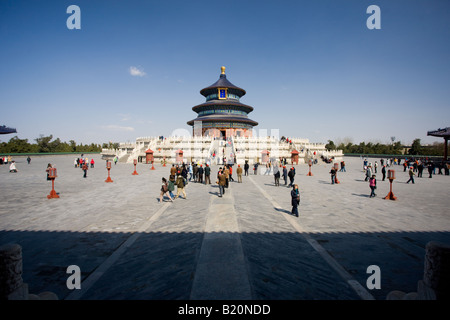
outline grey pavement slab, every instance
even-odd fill
[[[330,299],[345,300],[362,298],[330,261],[334,262],[362,287],[366,287],[368,265],[378,265],[381,270],[381,290],[368,290],[375,299],[384,299],[391,290],[415,291],[422,276],[426,242],[431,241],[450,243],[449,176],[436,175],[430,180],[426,174],[413,185],[406,183],[408,177],[402,167],[396,166],[397,178],[392,186],[398,201],[382,199],[389,191],[389,182],[378,179],[377,198],[368,198],[370,191],[362,170],[362,159],[345,157],[348,172],[338,173],[340,184],[330,185],[329,165],[321,163],[312,167],[313,177],[306,176],[308,165],[298,165],[296,179],[301,191],[300,218],[290,216],[290,188],[274,185],[272,175],[243,176],[243,183],[231,182],[225,197],[219,199],[217,186],[190,182],[186,188],[188,200],[179,198],[173,203],[158,203],[161,177],[169,175],[169,167],[137,164],[138,176],[133,176],[134,165],[120,163],[112,166],[111,173],[112,183],[105,183],[107,171],[99,155],[94,155],[96,164],[85,179],[81,170],[73,166],[74,156],[35,156],[29,166],[24,157],[15,157],[19,173],[9,173],[8,166],[0,166],[0,180],[2,185],[0,213],[0,244],[12,242],[20,244],[23,250],[23,278],[32,292],[53,291],[63,300],[74,293],[66,287],[67,267],[73,264],[80,266],[83,284],[92,283],[79,299],[191,299],[198,283],[207,288],[225,288],[235,281],[248,288],[246,298],[276,300]],[[46,180],[45,168],[49,162],[57,165],[58,175],[54,185],[60,199],[47,199],[52,183]],[[222,272],[211,283],[211,268],[215,264]],[[211,181],[215,181],[217,167],[213,167]],[[228,256],[234,265],[221,263]],[[224,290],[207,298],[220,298]],[[332,259],[328,262],[320,250]]]

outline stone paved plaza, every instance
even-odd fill
[[[132,175],[134,165],[119,163],[111,168],[112,183],[105,183],[107,172],[104,161],[94,154],[96,164],[84,179],[82,170],[73,166],[74,155],[66,156],[34,156],[29,166],[24,157],[15,157],[19,173],[9,173],[9,165],[0,166],[1,195],[0,222],[0,244],[19,243],[23,250],[23,278],[31,294],[51,290],[61,299],[126,299],[167,300],[186,299],[347,300],[370,299],[384,300],[390,291],[397,290],[408,292],[417,291],[417,281],[422,279],[426,243],[433,240],[450,244],[449,176],[437,175],[430,179],[427,172],[413,184],[406,184],[408,176],[401,166],[395,166],[397,177],[392,187],[398,201],[383,200],[389,191],[389,181],[381,181],[381,172],[377,174],[377,197],[369,199],[370,189],[364,178],[361,159],[345,157],[347,172],[338,172],[339,185],[330,185],[330,164],[320,163],[312,167],[313,177],[307,176],[308,165],[297,165],[295,182],[299,184],[301,194],[300,217],[290,216],[290,188],[274,186],[273,175],[254,175],[252,169],[241,185],[232,181],[224,197],[219,199],[217,185],[204,185],[191,182],[186,186],[187,198],[158,204],[161,176],[168,178],[170,166],[155,165],[155,170],[150,170],[151,165],[137,164],[138,175]],[[82,277],[81,290],[69,290],[66,286],[68,265],[79,265]],[[381,289],[369,290],[366,285],[369,265],[378,265],[381,271]],[[47,181],[45,170],[47,163],[55,164],[59,172],[54,185],[60,199],[47,199],[52,183]],[[212,167],[213,184],[218,167]]]

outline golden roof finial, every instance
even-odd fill
[[[221,69],[221,74],[225,74],[225,66],[222,66]]]

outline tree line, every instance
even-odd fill
[[[436,142],[432,145],[423,146],[421,143],[421,139],[415,139],[410,146],[405,146],[399,141],[391,143],[393,144],[368,143],[362,142],[358,144],[354,144],[350,142],[346,143],[341,143],[337,145],[331,140],[324,146],[328,150],[342,150],[344,154],[348,153],[357,154],[378,154],[401,155],[419,155],[440,156],[444,156],[444,143],[440,143]]]
[[[72,139],[68,142],[64,142],[57,138],[53,140],[53,135],[46,136],[40,135],[39,138],[34,139],[35,143],[28,142],[28,139],[21,139],[15,136],[7,142],[0,142],[0,153],[45,153],[80,152],[101,152],[102,148],[118,148],[119,143],[104,143],[101,145],[92,143],[83,145],[82,143],[78,144]]]

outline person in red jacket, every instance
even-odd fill
[[[234,180],[232,176],[233,168],[232,170],[232,165],[228,165],[229,171],[229,177],[230,181],[233,181],[234,183]]]

